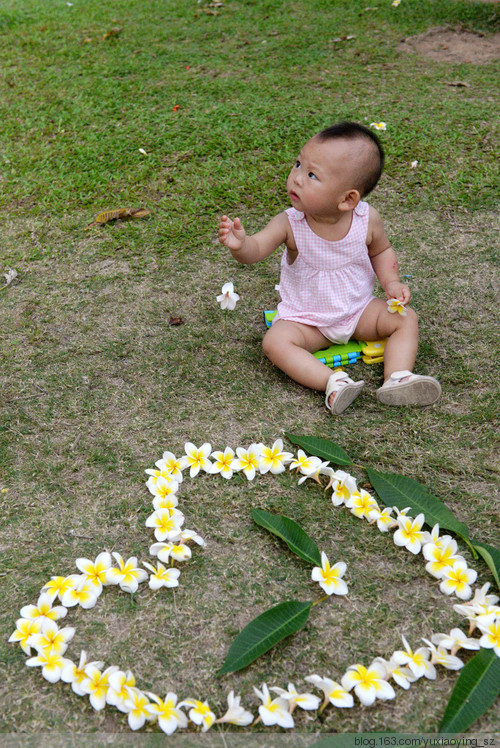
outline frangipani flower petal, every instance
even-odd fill
[[[222,293],[215,298],[220,305],[222,310],[234,310],[237,302],[240,298],[238,294],[234,291],[234,287],[232,282],[228,282],[223,285],[222,289]]]

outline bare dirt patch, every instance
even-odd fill
[[[460,28],[434,27],[419,35],[405,38],[399,45],[399,50],[411,53],[417,53],[439,62],[462,63],[483,64],[500,57],[500,33],[488,36],[477,32],[468,31]]]

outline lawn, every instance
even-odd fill
[[[15,268],[19,277],[1,291],[0,532],[1,731],[8,733],[126,733],[127,718],[110,709],[98,712],[63,684],[49,685],[36,669],[25,667],[21,648],[6,643],[22,606],[33,602],[51,575],[76,573],[75,558],[92,558],[105,549],[148,561],[153,532],[143,525],[152,510],[144,472],[169,449],[180,457],[186,441],[221,449],[284,438],[284,431],[337,441],[360,465],[403,474],[423,483],[452,510],[478,540],[495,545],[498,538],[498,453],[495,448],[498,393],[495,355],[498,345],[497,99],[498,63],[442,63],[399,50],[400,39],[442,24],[488,35],[498,32],[498,4],[456,0],[383,2],[308,0],[170,1],[4,0],[0,9],[0,176],[2,273]],[[255,714],[258,704],[252,685],[305,686],[304,677],[315,672],[338,680],[349,665],[391,655],[403,635],[417,648],[421,637],[464,624],[421,562],[345,510],[335,508],[321,488],[287,473],[279,477],[186,477],[178,496],[187,524],[208,542],[182,570],[180,588],[152,593],[145,584],[134,597],[110,588],[92,611],[69,612],[67,619],[77,630],[68,655],[76,659],[81,648],[93,659],[133,670],[142,689],[207,700],[220,716],[231,688]],[[370,199],[382,215],[420,317],[421,339],[416,369],[440,378],[444,395],[437,405],[422,410],[386,408],[374,400],[382,368],[357,363],[351,372],[368,386],[341,418],[328,416],[320,394],[307,391],[274,369],[262,354],[263,310],[276,307],[280,252],[256,266],[239,266],[216,240],[219,214],[238,215],[251,232],[287,206],[286,175],[305,139],[341,118],[385,122],[386,171]],[[285,514],[298,521],[332,560],[347,561],[350,596],[324,602],[304,629],[238,674],[215,678],[234,635],[255,615],[290,596],[303,601],[317,595],[308,566],[251,521],[251,507]],[[320,720],[296,714],[296,731],[305,734],[388,730],[436,732],[457,676],[441,669],[437,681],[424,680],[371,708],[327,709]],[[100,211],[126,207],[150,209],[149,217],[87,228]],[[234,312],[222,312],[214,298],[230,279],[242,298]],[[493,707],[474,727],[480,732],[500,731],[500,714]],[[482,582],[494,581],[486,566],[460,547]],[[361,484],[367,474],[352,468]]]

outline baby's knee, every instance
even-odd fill
[[[272,356],[273,353],[276,349],[276,343],[275,336],[270,334],[270,332],[267,332],[262,341],[262,348],[264,353],[268,358]]]

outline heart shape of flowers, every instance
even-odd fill
[[[412,519],[406,511],[388,507],[381,509],[373,496],[357,485],[354,477],[299,449],[297,455],[284,451],[282,439],[277,439],[271,447],[255,443],[246,448],[213,451],[209,442],[198,448],[190,442],[185,443],[185,454],[178,459],[168,450],[148,473],[146,485],[153,496],[153,512],[146,521],[146,526],[153,529],[156,541],[149,552],[157,558],[156,565],[145,562],[139,568],[136,556],[126,560],[118,553],[101,552],[94,561],[78,557],[76,564],[79,574],[53,577],[43,586],[37,604],[23,607],[10,641],[19,643],[28,658],[26,665],[40,668],[44,678],[51,683],[62,681],[70,684],[75,694],[89,697],[91,705],[98,711],[109,705],[126,714],[130,728],[135,731],[147,723],[157,722],[161,730],[168,734],[193,724],[206,731],[215,723],[229,723],[245,727],[260,720],[264,725],[294,726],[293,712],[297,708],[322,711],[328,705],[347,709],[354,705],[353,691],[362,705],[369,706],[377,700],[395,699],[396,692],[389,680],[405,690],[422,677],[436,679],[436,665],[458,671],[464,664],[456,655],[459,649],[477,650],[481,647],[492,649],[500,657],[500,609],[497,596],[488,594],[489,584],[471,591],[477,575],[459,554],[456,541],[448,535],[441,535],[437,524],[430,533],[422,529],[425,519],[423,513]],[[229,692],[227,713],[217,719],[207,701],[190,697],[179,701],[176,693],[170,692],[163,698],[139,688],[132,672],[98,661],[88,662],[85,651],[81,652],[78,663],[66,657],[66,650],[75,633],[72,627],[58,627],[70,607],[93,608],[105,586],[116,586],[131,594],[147,579],[151,590],[178,587],[181,572],[173,564],[189,561],[193,544],[203,547],[206,543],[197,532],[183,528],[185,517],[178,505],[178,492],[187,468],[191,479],[202,473],[218,474],[228,481],[238,471],[251,481],[259,474],[280,474],[288,468],[300,474],[299,485],[310,478],[321,484],[321,476],[326,476],[333,506],[343,506],[384,533],[394,529],[393,542],[415,555],[422,553],[428,573],[439,580],[440,590],[447,595],[455,594],[462,602],[453,608],[469,620],[469,634],[455,628],[448,634],[437,633],[423,640],[425,645],[414,651],[403,635],[403,649],[396,650],[388,660],[376,656],[368,667],[358,663],[351,665],[339,681],[313,673],[304,679],[323,693],[323,700],[311,693],[299,693],[292,682],[285,689],[264,683],[254,691],[261,701],[258,718],[241,705],[241,697]],[[321,552],[321,565],[312,569],[311,579],[319,583],[326,595],[348,593],[344,579],[346,564],[341,561],[331,565],[326,554]],[[481,638],[469,636],[476,629]],[[273,699],[270,690],[278,695]]]

